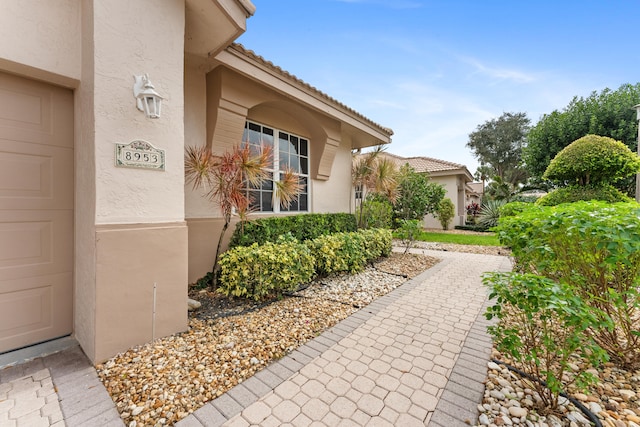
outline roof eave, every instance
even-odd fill
[[[374,122],[352,109],[334,99],[251,51],[246,49],[240,44],[234,43],[216,55],[215,59],[226,66],[252,79],[263,83],[286,96],[300,101],[316,111],[326,114],[359,131],[364,132],[375,139],[376,143],[386,144],[391,142],[393,131]]]

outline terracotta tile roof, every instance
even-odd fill
[[[337,107],[362,120],[386,134],[390,136],[393,135],[393,131],[389,128],[383,126],[373,121],[361,114],[312,86],[268,60],[249,49],[245,48],[242,44],[236,43],[232,43],[227,49],[233,50],[265,66],[288,80],[295,85],[303,87]]]
[[[410,157],[406,158],[385,152],[382,155],[389,157],[400,167],[407,163],[417,172],[426,172],[430,173],[437,172],[449,171],[466,170],[466,166],[464,165],[433,158],[420,156]]]

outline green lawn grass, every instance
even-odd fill
[[[480,235],[472,234],[461,234],[447,233],[427,232],[422,231],[416,240],[422,241],[471,245],[494,246],[501,246],[501,245],[497,237],[493,233],[489,233]]]

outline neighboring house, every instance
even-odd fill
[[[454,203],[455,209],[455,215],[452,221],[452,226],[464,225],[466,216],[466,205],[468,186],[474,179],[465,165],[459,164],[432,158],[419,156],[407,158],[384,152],[380,154],[392,159],[399,168],[407,164],[411,167],[418,173],[427,173],[431,181],[440,184],[446,189],[446,196]],[[424,217],[424,227],[429,228],[441,228],[440,222],[432,215],[430,214]]]
[[[5,0],[0,21],[0,353],[71,334],[95,364],[127,348],[187,329],[187,284],[212,266],[213,248],[222,223],[216,208],[184,184],[184,154],[186,145],[208,145],[218,153],[238,143],[244,138],[275,138],[277,155],[299,165],[299,173],[309,184],[292,212],[337,212],[349,210],[351,150],[390,142],[391,130],[378,125],[232,41],[245,31],[245,21],[256,9],[249,0],[60,0],[56,2]],[[152,119],[137,109],[133,90],[134,76],[147,74],[163,100],[160,118]],[[269,204],[269,189],[263,186],[263,215],[285,214]]]
[[[467,184],[466,197],[466,206],[470,205],[471,203],[475,203],[481,206],[482,200],[484,193],[484,184],[481,182],[473,182]]]

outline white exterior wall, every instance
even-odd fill
[[[458,197],[457,176],[445,176],[441,177],[433,176],[429,178],[431,181],[441,185],[445,188],[446,192],[445,197],[451,199],[455,206],[455,211],[456,215],[448,227],[453,228],[457,223],[457,201]],[[438,219],[430,214],[424,217],[424,228],[430,228],[443,229]]]
[[[194,57],[187,57],[185,65],[184,87],[185,109],[185,147],[206,145],[206,120],[207,90],[206,75],[199,59]],[[205,196],[205,190],[194,191],[192,185],[185,182],[184,190],[185,196],[184,201],[186,218],[203,218],[220,217],[218,209]]]
[[[0,68],[13,72],[47,80],[58,84],[73,85],[69,79],[80,80],[81,70],[81,2],[74,0],[57,0],[53,1],[31,0],[1,0],[0,6]]]
[[[160,2],[153,0],[112,0],[94,3],[94,47],[95,73],[94,80],[96,183],[96,224],[152,222],[184,221],[184,120],[183,87],[184,4],[183,0],[164,0]],[[128,143],[137,139],[145,140],[166,153],[166,172],[114,167],[115,143]],[[140,75],[147,72],[158,93],[165,97],[162,108],[162,118],[149,119],[137,109],[133,92],[134,75]]]
[[[314,213],[332,213],[349,212],[352,198],[351,189],[351,167],[352,159],[350,141],[343,139],[337,152],[334,159],[329,179],[325,181],[318,180],[314,180],[312,184],[312,208]]]

